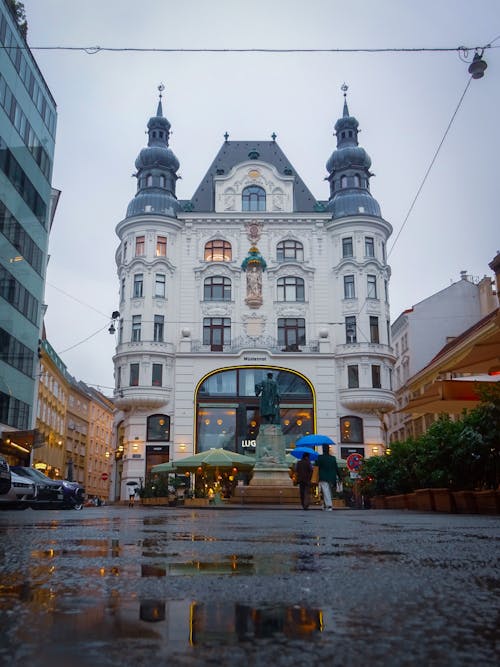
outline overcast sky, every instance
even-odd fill
[[[53,186],[62,192],[50,240],[50,259],[45,300],[47,337],[74,376],[111,394],[115,340],[107,331],[111,312],[119,308],[115,255],[118,240],[114,230],[135,193],[134,160],[146,142],[145,125],[156,109],[158,83],[165,84],[164,111],[172,125],[171,147],[181,163],[177,194],[180,199],[190,199],[228,132],[232,140],[269,140],[272,131],[289,160],[318,199],[328,199],[325,163],[335,147],[333,127],[342,110],[341,83],[347,82],[349,109],[361,127],[360,143],[372,158],[371,190],[394,229],[390,249],[468,82],[467,64],[455,53],[244,54],[103,52],[92,55],[80,51],[32,51],[59,107]],[[360,0],[355,3],[336,0],[210,0],[40,0],[25,0],[30,46],[78,46],[170,48],[427,48],[488,45],[500,46],[500,4],[498,0]],[[389,258],[392,269],[390,292],[392,317],[459,279],[461,269],[477,277],[492,275],[488,265],[500,246],[499,201],[499,171],[500,48],[485,51],[488,67],[484,79],[472,81],[431,173]]]

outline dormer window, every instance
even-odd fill
[[[258,186],[249,186],[244,189],[242,193],[242,211],[266,211],[266,193],[264,189]]]

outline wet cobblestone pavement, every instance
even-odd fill
[[[498,517],[387,511],[338,510],[331,513],[290,509],[236,508],[202,510],[105,506],[81,511],[0,511],[0,665],[31,667],[162,666],[242,665],[249,667],[265,665],[422,666],[498,665],[500,660],[500,522]]]

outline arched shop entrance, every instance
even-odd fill
[[[214,371],[202,378],[196,389],[195,451],[199,452],[220,447],[243,454],[255,450],[255,442],[260,427],[259,400],[255,394],[255,385],[265,379],[267,373],[271,371],[279,387],[281,425],[286,441],[286,447],[292,447],[298,438],[315,431],[315,398],[313,388],[309,380],[299,373],[290,370],[268,366],[244,366]]]

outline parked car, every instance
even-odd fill
[[[63,502],[64,497],[63,493],[62,482],[51,479],[34,469],[20,466],[11,466],[11,470],[24,478],[29,480],[36,484],[37,490],[34,507],[36,509],[42,509],[52,506],[52,503],[56,503],[60,506]]]
[[[78,510],[82,509],[84,502],[84,495],[85,491],[83,487],[77,483],[64,480],[53,480],[37,469],[29,467],[14,466],[10,469],[34,482],[39,489],[40,494],[32,505],[36,509],[57,506],[67,508],[72,508]]]
[[[10,489],[5,493],[0,495],[0,506],[4,508],[16,508],[25,509],[31,506],[31,504],[35,499],[37,490],[36,485],[33,481],[15,473],[14,471],[10,470]]]
[[[10,468],[8,463],[6,459],[2,456],[0,456],[0,496],[4,495],[10,490],[11,486],[11,479]]]

